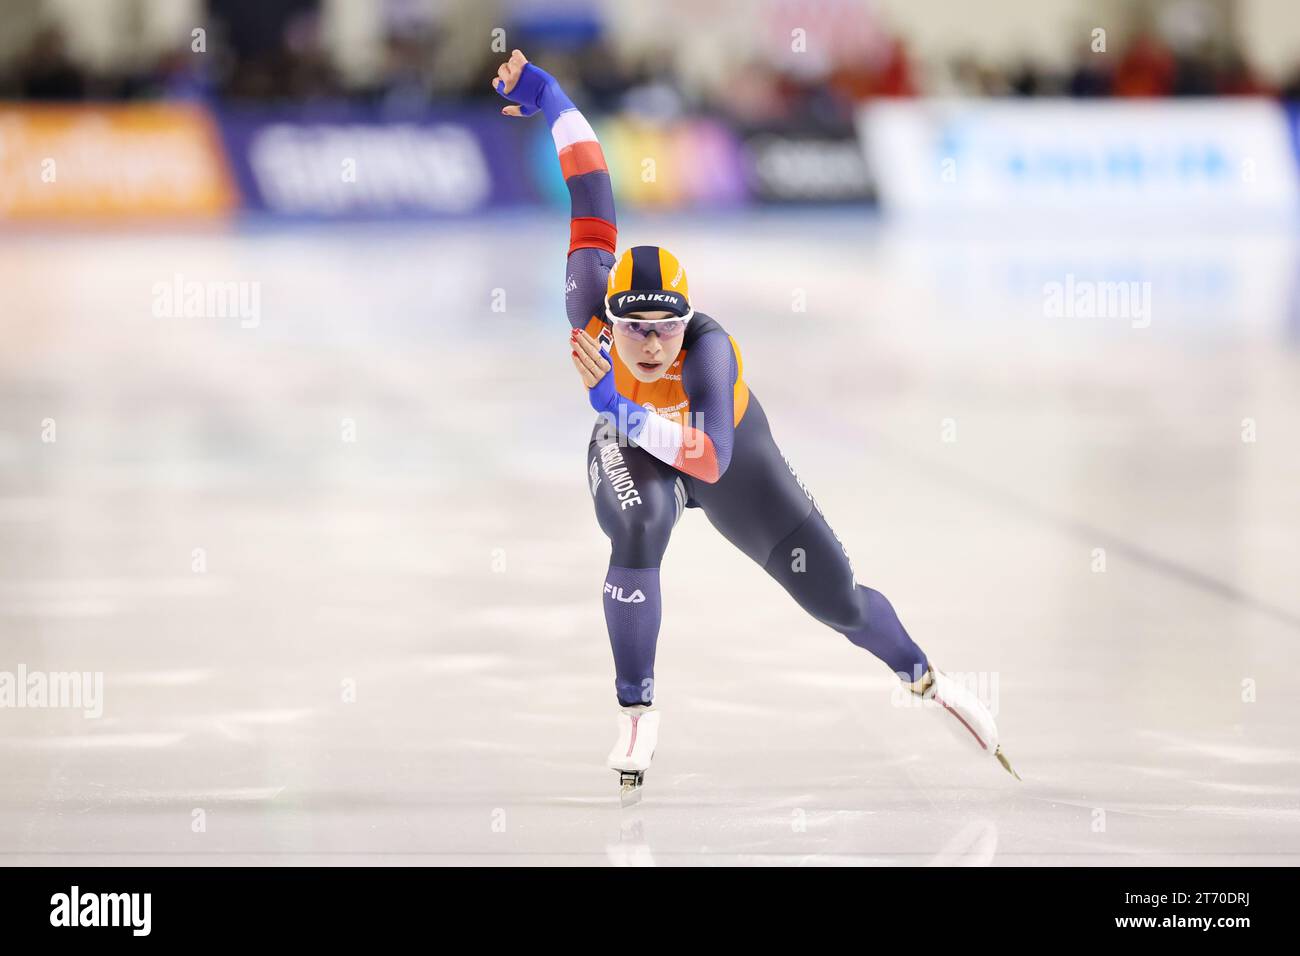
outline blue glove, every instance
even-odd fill
[[[530,63],[525,65],[517,82],[509,93],[504,93],[504,82],[498,79],[496,86],[498,93],[508,100],[520,106],[522,115],[531,116],[540,109],[545,113],[548,123],[553,123],[564,110],[575,108],[573,104],[550,74]]]
[[[608,372],[593,386],[589,390],[589,401],[595,411],[608,417],[613,425],[629,438],[636,440],[650,414],[643,408],[616,391],[613,365],[609,352],[602,348],[599,353],[611,366]]]
[[[612,413],[616,412],[618,395],[615,386],[615,377],[611,357],[607,350],[602,348],[599,353],[610,365],[609,369],[597,383],[589,389],[589,401],[595,411]]]

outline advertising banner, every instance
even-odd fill
[[[1284,112],[1271,100],[1206,100],[876,101],[859,110],[859,130],[883,205],[893,211],[968,210],[994,212],[1036,209],[1197,213],[1292,209],[1300,195]]]
[[[154,104],[110,106],[48,106],[0,105],[0,219],[24,220],[210,217],[227,214],[239,200],[228,175],[218,136],[206,111],[189,105]]]
[[[750,130],[742,135],[741,148],[748,191],[755,200],[766,203],[849,203],[870,201],[874,194],[870,173],[856,134],[850,127],[842,130]]]
[[[732,129],[720,120],[702,117],[657,121],[620,117],[589,117],[607,162],[618,207],[651,210],[714,209],[736,206],[749,202],[739,141]],[[531,150],[533,181],[539,193],[555,204],[568,205],[568,193],[558,164],[554,144],[544,124],[535,125]]]
[[[471,214],[495,205],[537,201],[526,175],[525,142],[516,126],[495,114],[439,113],[392,119],[366,108],[341,105],[330,108],[226,111],[220,114],[220,125],[234,171],[249,209],[289,217],[314,218],[422,218]]]

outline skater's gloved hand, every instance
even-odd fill
[[[531,116],[539,110],[544,112],[548,122],[553,122],[566,109],[572,109],[573,105],[554,78],[548,73],[529,63],[522,52],[516,49],[512,53],[510,58],[498,68],[497,75],[491,82],[494,89],[505,98],[518,105],[503,107],[502,114],[509,116]]]
[[[588,390],[589,402],[597,412],[607,416],[621,434],[635,441],[651,415],[645,409],[617,392],[610,354],[583,330],[574,329],[571,333],[572,360]]]
[[[589,402],[597,412],[616,413],[618,396],[616,392],[610,355],[584,330],[573,329],[570,338],[573,363],[588,391]]]

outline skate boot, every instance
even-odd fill
[[[657,742],[660,714],[650,706],[622,707],[618,715],[619,736],[606,761],[606,765],[620,774],[620,801],[625,807],[640,800],[645,771],[649,768]]]
[[[904,684],[911,692],[938,706],[944,723],[953,734],[966,745],[982,753],[990,754],[1017,780],[1021,779],[1002,751],[994,718],[976,694],[960,682],[931,667],[919,681]]]

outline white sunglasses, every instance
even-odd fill
[[[642,320],[616,316],[606,307],[606,313],[610,323],[632,337],[638,339],[645,339],[652,331],[662,338],[674,338],[684,333],[686,327],[693,315],[693,308],[685,316],[654,320]]]

